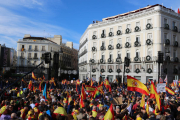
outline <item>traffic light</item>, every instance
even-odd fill
[[[130,61],[131,60],[127,57],[126,56],[124,62],[126,67],[129,67]]]
[[[45,53],[45,62],[46,64],[50,63],[51,59],[51,53],[49,52],[47,53]]]
[[[158,63],[163,63],[163,53],[160,51],[158,51]]]
[[[58,64],[59,62],[59,53],[54,53],[53,62],[54,64]]]

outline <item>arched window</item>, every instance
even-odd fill
[[[140,50],[138,48],[136,51],[136,57],[139,58],[140,56]]]
[[[130,51],[128,49],[126,52],[126,57],[130,58]]]

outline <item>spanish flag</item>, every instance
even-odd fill
[[[94,92],[96,87],[91,86],[87,85],[84,87],[86,87],[86,91],[89,92]]]
[[[167,96],[172,95],[176,94],[175,93],[174,91],[167,87],[165,87],[166,92]]]
[[[146,110],[148,117],[149,115],[149,104],[147,100]]]
[[[174,82],[172,82],[171,85],[171,87],[175,87]]]
[[[109,89],[109,92],[111,92],[111,87],[108,80],[106,79],[104,84],[107,89]]]
[[[152,80],[151,82],[150,91],[150,98],[154,98],[155,100],[155,95],[156,89],[154,84]]]
[[[159,95],[156,91],[155,94],[155,96],[157,105],[159,109],[160,111],[161,109],[160,110],[161,105],[161,100]]]
[[[35,81],[37,79],[32,71],[32,77]]]
[[[82,96],[80,96],[80,108],[81,108],[85,107]]]
[[[149,94],[149,92],[146,86],[138,80],[132,77],[127,75],[127,90],[132,91],[136,91],[140,93],[144,94],[148,96]]]
[[[86,98],[86,93],[85,92],[83,84],[82,87],[81,94],[82,100],[85,100]]]
[[[39,83],[39,87],[40,93],[42,91],[41,88],[41,86],[44,80],[43,80]]]
[[[24,51],[24,48],[22,48],[21,51]]]
[[[143,94],[142,97],[140,107],[145,108],[145,94]]]
[[[116,120],[114,118],[114,114],[113,105],[112,103],[104,117],[104,120]]]
[[[91,78],[91,86],[93,86],[93,82]]]
[[[31,91],[32,88],[32,81],[30,80],[28,87]]]
[[[72,100],[72,97],[70,96],[68,96],[68,106]]]

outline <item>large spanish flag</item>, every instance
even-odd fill
[[[142,97],[140,107],[145,108],[145,94],[143,94]]]
[[[127,90],[132,91],[136,91],[140,93],[144,94],[148,96],[149,94],[149,92],[146,86],[138,80],[132,77],[127,75]]]
[[[155,96],[157,105],[160,111],[162,109],[160,108],[161,106],[161,100],[159,95],[156,91],[155,93]]]
[[[89,92],[94,92],[96,88],[97,87],[86,85],[85,88],[86,86],[86,91]]]
[[[176,93],[174,91],[167,87],[165,87],[166,93],[167,95],[171,94],[169,95],[174,95]]]
[[[85,92],[83,84],[82,87],[81,94],[82,100],[85,100],[86,98],[86,93]]]
[[[37,79],[32,71],[32,77],[35,81]]]
[[[112,103],[104,117],[104,120],[114,120],[114,114],[113,105]]]
[[[151,81],[150,92],[150,98],[151,98],[155,99],[155,95],[156,89],[153,81]]]

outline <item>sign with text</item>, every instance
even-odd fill
[[[161,92],[159,93],[165,92],[165,89],[166,83],[160,83],[158,84],[157,85],[157,93],[158,93]]]

